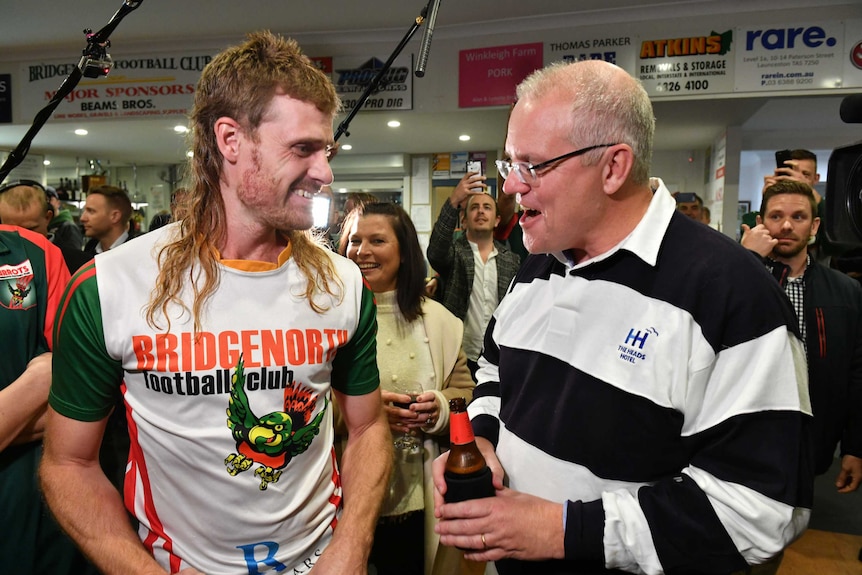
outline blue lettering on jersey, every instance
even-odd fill
[[[282,572],[288,568],[274,558],[279,546],[276,542],[268,541],[262,542],[237,546],[237,548],[243,550],[244,556],[247,566],[249,575],[261,575],[259,568],[260,565],[265,565],[271,568],[276,572]],[[255,549],[263,546],[266,550],[266,556],[259,560],[255,558]]]

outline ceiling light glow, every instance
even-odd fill
[[[80,136],[84,136],[88,134],[88,131],[85,129],[76,129],[74,132],[75,134]]]
[[[390,121],[387,124],[389,127],[394,128],[400,127],[401,124],[400,121],[394,120]]]

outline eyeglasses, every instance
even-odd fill
[[[544,169],[549,167],[553,164],[558,163],[571,158],[579,156],[596,149],[613,146],[618,144],[600,144],[587,147],[571,152],[556,157],[538,164],[530,164],[522,162],[512,162],[508,160],[497,160],[495,163],[500,174],[505,180],[513,172],[517,174],[521,183],[529,185],[533,187],[537,187],[539,183],[539,172]]]

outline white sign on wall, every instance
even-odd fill
[[[617,65],[633,75],[635,68],[635,63],[637,39],[624,35],[582,35],[575,32],[562,35],[554,35],[553,39],[546,41],[544,47],[544,66],[559,61],[570,62],[588,60],[602,60]]]
[[[736,52],[736,73],[735,90],[745,92],[768,92],[790,90],[829,89],[842,87],[844,44],[844,25],[842,21],[812,24],[762,26],[739,29],[739,46]]]
[[[107,76],[95,79],[83,77],[52,115],[54,120],[101,119],[165,116],[185,116],[191,106],[196,84],[205,65],[211,60],[211,55],[204,53],[153,55],[115,59],[113,69]],[[20,64],[19,82],[20,90],[15,92],[14,115],[19,123],[30,122],[40,110],[45,107],[78,64],[65,61],[41,61]]]
[[[641,40],[635,76],[641,81],[649,95],[654,98],[727,93],[733,90],[733,54],[734,30],[719,31],[705,30],[690,34],[671,37],[661,36]]]
[[[413,106],[413,54],[399,56],[382,76],[377,88],[363,104],[362,110],[368,111],[379,110],[411,110]],[[333,57],[331,76],[337,92],[342,101],[345,113],[351,111],[359,102],[362,95],[384,66],[385,62],[375,57]],[[316,58],[315,61],[319,62],[325,59]]]

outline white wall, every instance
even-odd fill
[[[678,191],[697,194],[706,201],[706,178],[708,157],[705,150],[698,150],[694,151],[667,151],[654,153],[651,171],[652,176],[661,178],[672,193]]]

